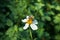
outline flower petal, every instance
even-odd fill
[[[22,22],[27,22],[27,19],[23,19]]]
[[[28,19],[29,17],[30,16],[25,17]]]
[[[34,19],[33,24],[38,24],[38,22],[39,21],[35,20]]]
[[[39,28],[34,24],[29,25],[31,26],[32,30],[37,30]]]
[[[28,25],[27,22],[23,28],[25,30],[29,27],[29,23]]]

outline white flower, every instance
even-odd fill
[[[37,30],[39,28],[35,25],[38,24],[37,20],[34,20],[34,16],[27,16],[26,19],[23,19],[22,22],[26,23],[24,27],[23,28],[25,31],[29,26],[33,29],[31,30]]]

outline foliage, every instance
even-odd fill
[[[0,40],[60,40],[60,0],[1,0],[0,3]],[[27,15],[32,15],[36,18],[34,19],[37,19],[38,23],[37,27],[38,25],[38,30],[35,31],[28,28],[29,29],[25,30],[23,29],[24,23],[23,24],[21,20],[25,18]]]

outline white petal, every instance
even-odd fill
[[[28,25],[27,22],[23,28],[25,30],[29,27],[29,23]]]
[[[29,25],[31,26],[32,30],[37,30],[39,28],[34,24]]]
[[[35,20],[34,19],[33,24],[38,24],[38,22],[39,21]]]
[[[27,22],[27,19],[23,19],[22,22]]]
[[[29,17],[30,16],[25,17],[28,19]]]

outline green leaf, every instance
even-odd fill
[[[6,34],[6,36],[7,34],[10,39],[11,40],[17,40],[18,36],[18,26],[16,25],[13,26],[15,27],[11,27],[7,30]]]
[[[44,29],[42,28],[40,28],[37,32],[39,37],[42,37],[44,33]]]
[[[44,16],[43,10],[41,10],[43,9],[39,10],[39,14],[42,16]]]
[[[60,6],[56,6],[55,9],[60,11]]]
[[[58,34],[59,35],[55,35],[55,39],[58,40],[60,40],[60,35]]]
[[[39,2],[41,2],[41,0],[36,0]]]
[[[36,8],[35,9],[39,10],[44,6],[46,6],[44,4],[40,2],[41,3],[35,3],[36,7],[35,5]]]
[[[60,30],[60,25],[56,25],[55,28],[56,30],[54,31],[59,32]]]
[[[18,30],[18,26],[16,25],[14,25],[14,29],[17,33]]]
[[[54,23],[60,23],[60,14],[59,14],[55,16],[54,19]]]
[[[9,26],[13,26],[13,22],[9,19],[8,19],[6,24]]]
[[[51,21],[51,18],[49,16],[45,16],[45,19],[49,21]]]
[[[23,29],[24,28],[19,27],[19,31],[21,31],[22,33]]]

